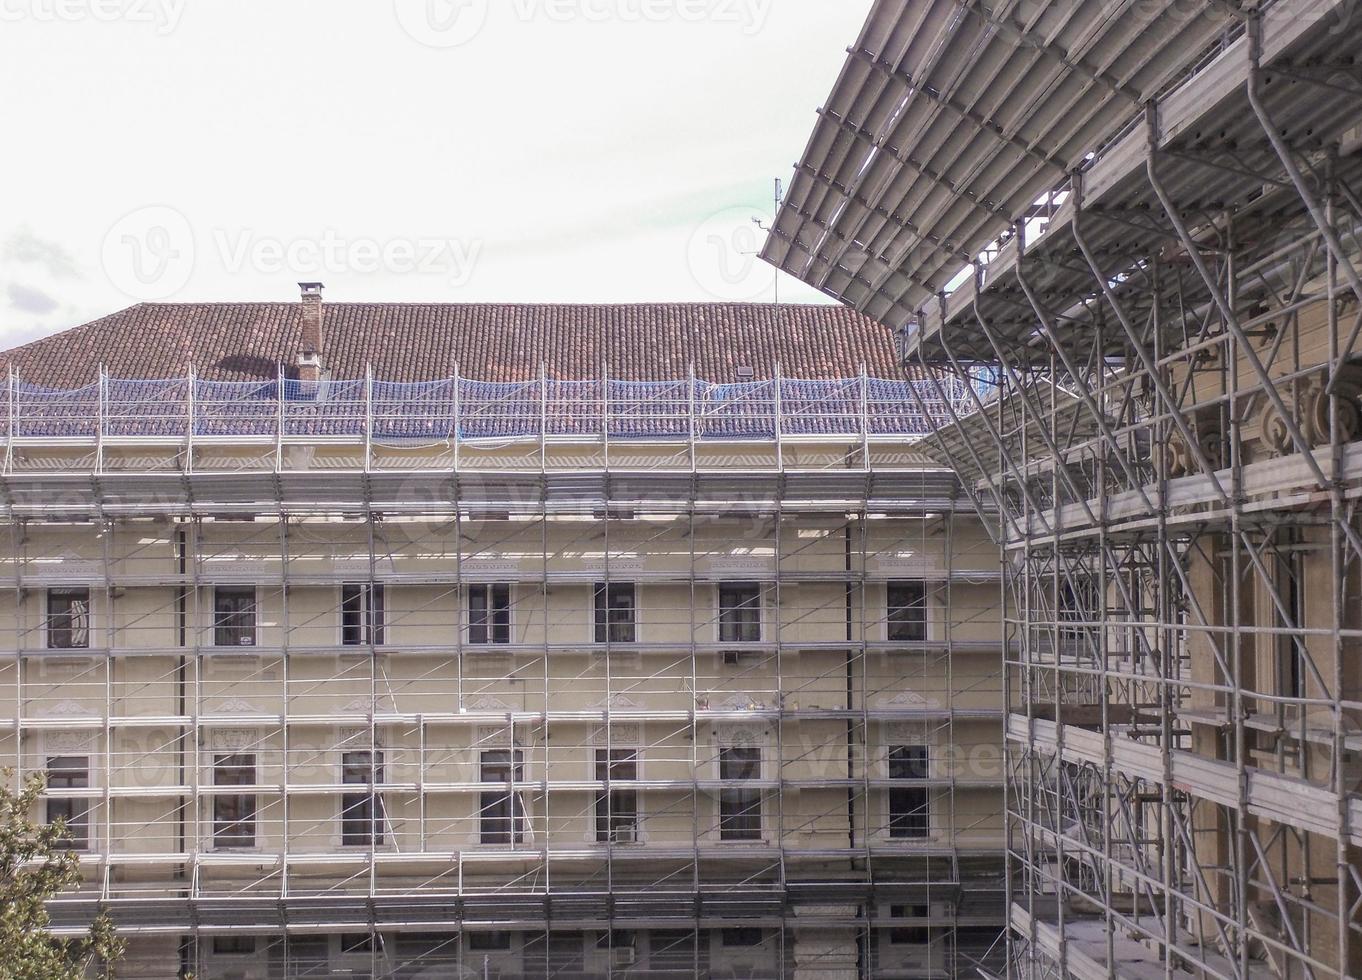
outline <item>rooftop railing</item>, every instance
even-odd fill
[[[956,414],[969,414],[973,403],[966,385],[955,380],[915,381],[862,377],[830,380],[777,379],[723,384],[694,379],[662,381],[560,380],[544,377],[522,382],[496,383],[460,378],[411,383],[387,382],[371,378],[307,382],[283,378],[246,382],[214,381],[191,377],[157,380],[115,379],[102,374],[97,384],[64,391],[30,384],[12,373],[3,391],[2,436],[7,439],[112,439],[226,437],[251,438],[310,437],[385,440],[485,440],[563,437],[668,440],[755,440],[791,436],[908,436],[928,434]]]

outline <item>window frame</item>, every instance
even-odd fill
[[[214,585],[212,611],[213,647],[225,649],[253,648],[259,645],[260,596],[257,586],[227,585]],[[250,611],[236,610],[224,613],[220,607],[220,600],[225,593],[250,594]],[[230,617],[241,617],[249,615],[249,625],[226,621]],[[236,636],[236,642],[224,642],[224,636]],[[249,637],[249,642],[241,642],[243,637]]]
[[[466,619],[464,628],[466,645],[477,647],[493,647],[510,645],[514,635],[514,592],[512,583],[497,582],[493,583],[472,583],[465,587],[466,593],[463,604]],[[481,622],[474,623],[474,597],[477,592],[482,592],[484,608]],[[497,622],[497,617],[504,612],[495,606],[496,591],[505,589],[504,623]],[[480,640],[475,630],[484,631]],[[496,638],[504,633],[504,639]]]
[[[340,823],[340,844],[344,847],[382,847],[386,841],[386,814],[380,786],[384,781],[384,759],[382,749],[342,751],[340,772],[342,785],[368,787],[357,791],[341,792]],[[362,763],[357,757],[364,756]]]
[[[717,642],[723,644],[744,644],[765,642],[765,590],[761,582],[750,580],[721,581],[716,585],[715,600],[716,605],[715,628]],[[725,605],[725,591],[734,589],[751,589],[755,595],[749,599],[743,599],[733,605]],[[748,609],[755,609],[754,621],[749,623],[745,616],[732,623],[727,620],[728,615]],[[725,628],[730,625],[737,626],[738,638],[725,637]],[[743,637],[747,626],[754,627],[755,637]]]
[[[236,849],[257,847],[259,831],[259,799],[257,793],[216,794],[212,796],[212,812],[211,830],[214,849]],[[256,752],[216,751],[213,755],[213,786],[258,786],[258,760]],[[249,769],[251,777],[250,782],[224,782],[221,777],[228,772],[243,772]],[[242,816],[233,816],[222,809],[232,800],[241,806]],[[250,759],[249,765],[242,762],[227,764],[230,759]]]
[[[895,579],[887,582],[885,589],[885,642],[898,643],[926,642],[928,638],[928,625],[929,591],[925,579]],[[911,589],[916,591],[918,597],[896,602],[894,596],[897,589]],[[895,635],[898,627],[906,628],[911,635]],[[915,617],[907,615],[915,611],[919,614]]]
[[[631,785],[640,779],[640,750],[635,747],[597,747],[594,751],[594,780],[605,784],[605,789],[596,791],[592,815],[593,840],[597,843],[626,844],[639,843],[641,818],[640,795],[637,786]],[[615,775],[616,768],[631,770],[632,775]],[[612,787],[615,782],[627,784],[620,788]]]
[[[932,831],[931,789],[924,783],[931,779],[931,755],[930,744],[903,742],[891,744],[886,748],[886,775],[889,780],[902,785],[890,785],[886,792],[886,832],[889,839],[897,841],[929,839]],[[909,804],[910,799],[920,801],[915,805]],[[896,759],[898,752],[905,757]]]
[[[621,582],[596,582],[593,587],[593,604],[592,635],[593,643],[600,645],[631,644],[638,642],[638,590],[636,581]],[[616,590],[627,590],[628,607],[612,605]],[[612,614],[627,612],[627,621],[612,622]],[[616,628],[624,628],[628,638],[615,638],[611,635]]]
[[[340,603],[339,642],[341,646],[350,647],[383,646],[386,642],[386,591],[384,583],[376,582],[343,583],[340,587]],[[357,622],[346,622],[352,616],[356,618]]]
[[[716,755],[717,777],[721,784],[716,796],[717,810],[717,836],[721,842],[748,842],[764,840],[765,822],[764,794],[761,788],[742,788],[746,782],[761,782],[764,763],[762,748],[757,745],[720,745]],[[738,763],[745,767],[755,764],[755,775],[738,776],[726,774],[726,763]],[[735,803],[738,807],[737,812],[725,813]],[[738,754],[745,756],[752,753],[756,757],[736,758]]]
[[[68,587],[60,586],[47,588],[44,595],[43,617],[44,627],[44,644],[46,649],[73,650],[89,650],[93,628],[93,603],[89,587]],[[84,642],[76,642],[74,637],[81,628],[72,624],[79,614],[73,614],[69,610],[63,613],[54,613],[52,607],[53,599],[62,596],[75,596],[83,594],[85,603],[84,620]],[[64,626],[54,627],[54,616],[65,615],[69,622]],[[68,642],[53,642],[63,631],[71,637]]]
[[[45,823],[50,825],[58,819],[64,819],[68,836],[62,843],[63,849],[78,852],[88,852],[92,850],[91,814],[94,807],[93,797],[47,797],[44,801],[44,813]],[[92,772],[89,755],[45,755],[46,789],[92,789]],[[57,767],[53,764],[65,760],[81,760],[82,765]],[[60,785],[67,779],[71,779],[73,785]],[[62,774],[61,779],[54,779],[54,774]],[[79,834],[73,833],[73,828],[79,829]]]
[[[525,782],[523,750],[517,747],[508,749],[496,748],[481,749],[479,757],[479,783],[490,783],[500,781],[488,778],[489,768],[506,769],[505,791],[480,790],[478,796],[478,842],[483,845],[516,847],[525,843],[529,835],[529,815],[520,787]],[[494,754],[504,756],[505,763],[488,759]]]

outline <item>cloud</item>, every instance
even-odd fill
[[[12,282],[6,290],[9,294],[9,305],[23,313],[34,313],[40,316],[45,313],[50,313],[58,307],[57,301],[35,286],[26,286],[21,283]]]
[[[0,248],[0,259],[11,262],[39,265],[52,278],[81,278],[75,261],[71,254],[59,244],[41,238],[25,227],[20,227]]]

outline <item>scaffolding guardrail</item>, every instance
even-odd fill
[[[12,372],[2,393],[1,436],[15,438],[353,437],[386,440],[465,440],[565,437],[666,440],[744,440],[806,435],[903,436],[928,434],[952,417],[967,412],[973,400],[966,385],[956,380],[914,381],[862,377],[826,380],[775,379],[722,384],[696,379],[652,381],[538,379],[505,383],[459,378],[410,383],[360,379],[307,382],[282,377],[263,381],[214,381],[193,377],[154,380],[114,379],[101,372],[98,382],[75,390],[54,389],[27,383]]]

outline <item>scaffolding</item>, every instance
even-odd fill
[[[122,976],[287,977],[308,975],[701,976],[952,976],[996,960],[1003,905],[1001,579],[992,544],[954,476],[920,452],[923,404],[946,415],[938,382],[924,401],[909,398],[910,383],[861,378],[846,382],[758,381],[727,397],[694,380],[643,385],[540,381],[496,390],[469,381],[433,383],[417,408],[377,381],[238,385],[189,379],[141,384],[107,379],[79,393],[38,392],[11,378],[3,494],[7,541],[0,559],[0,616],[10,653],[0,665],[0,745],[17,774],[48,773],[47,807],[77,827],[85,886],[52,904],[59,929],[76,932],[102,904],[133,942]]]
[[[1006,578],[1005,641],[1010,972],[1027,977],[1362,977],[1362,525],[1355,510],[1362,486],[1361,266],[1362,92],[1355,4],[1326,2],[1194,3],[1114,16],[1102,3],[991,5],[963,1],[911,4],[878,2],[824,112],[764,254],[771,262],[901,330],[908,363],[969,378],[991,364],[999,383],[923,442],[994,515]]]

